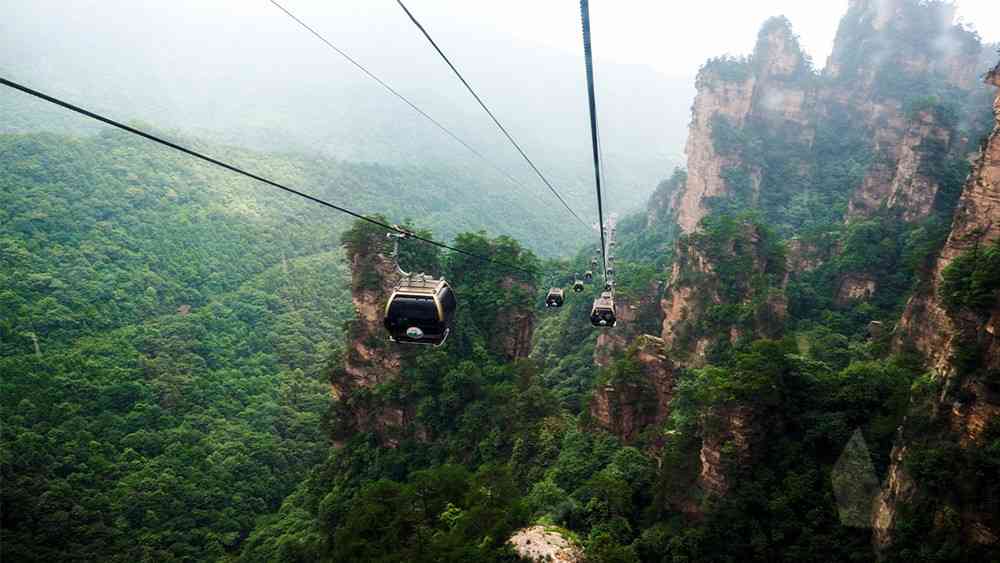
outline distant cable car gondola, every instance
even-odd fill
[[[598,262],[597,258],[593,258],[591,261],[591,269],[596,269]]]
[[[616,314],[614,300],[612,291],[606,290],[594,302],[590,318],[593,326],[605,328],[614,327],[616,323]]]
[[[584,281],[589,282],[593,280],[593,274],[591,270],[587,270],[584,275]]]
[[[560,288],[551,288],[548,293],[545,302],[546,307],[561,307],[564,302],[564,291]]]
[[[579,279],[575,279],[573,286],[573,288],[574,292],[579,293],[583,291],[584,291],[584,283],[583,281]]]

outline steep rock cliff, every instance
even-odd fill
[[[942,159],[960,157],[968,138],[960,134],[959,118],[971,93],[980,90],[976,78],[984,70],[981,63],[983,49],[974,33],[955,23],[955,7],[945,3],[919,3],[912,0],[853,0],[839,27],[834,49],[824,70],[825,86],[819,96],[820,126],[847,112],[854,113],[871,144],[868,169],[859,185],[853,186],[847,214],[848,219],[868,217],[882,209],[896,210],[905,221],[915,221],[930,215],[941,185],[933,172]]]
[[[609,379],[597,387],[590,401],[589,413],[592,421],[598,426],[614,434],[626,442],[634,441],[644,429],[662,423],[670,415],[670,404],[675,390],[675,369],[664,353],[662,339],[648,335],[641,335],[635,342],[620,365],[612,366]]]
[[[416,353],[415,349],[402,347],[388,342],[382,322],[387,301],[399,277],[384,230],[357,225],[352,231],[353,236],[345,237],[344,245],[351,268],[351,292],[356,315],[348,324],[342,366],[334,368],[331,374],[331,390],[336,409],[340,412],[339,427],[333,429],[335,442],[341,443],[354,433],[371,431],[380,436],[385,444],[390,446],[397,443],[396,435],[412,420],[412,412],[405,408],[390,406],[370,399],[364,392],[399,376],[405,361]]]
[[[490,341],[490,349],[509,360],[528,358],[531,350],[535,319],[534,309],[530,307],[501,310],[494,324],[496,329]],[[523,281],[508,277],[501,280],[499,286],[505,294],[510,293],[515,287],[519,291],[530,295],[534,294],[534,286]]]
[[[995,288],[981,296],[974,309],[949,297],[948,278],[964,275],[952,268],[960,260],[975,268],[986,260],[969,254],[1000,241],[1000,94],[994,99],[995,127],[985,143],[962,192],[947,241],[919,292],[909,300],[897,331],[896,346],[900,349],[915,349],[925,357],[932,379],[929,388],[915,392],[913,405],[894,448],[888,479],[879,497],[873,516],[875,546],[884,553],[913,527],[920,513],[933,515],[925,527],[928,535],[951,526],[971,549],[1000,545],[1000,511],[997,506],[996,465],[983,457],[983,452],[1000,444],[1000,335],[1000,292]],[[947,472],[956,482],[944,489],[933,479],[938,471]],[[995,271],[992,277],[980,277],[974,282],[988,288],[997,283]],[[1000,64],[986,78],[991,84],[1000,87]]]
[[[760,33],[752,59],[744,60],[728,58],[712,59],[701,68],[696,83],[697,93],[692,109],[692,119],[685,149],[688,176],[684,187],[676,192],[673,204],[680,229],[686,233],[694,232],[701,220],[710,212],[714,200],[738,195],[752,199],[756,198],[762,171],[732,147],[730,134],[741,131],[749,124],[771,129],[780,129],[806,144],[811,143],[813,133],[809,115],[814,98],[810,84],[797,79],[810,73],[809,64],[785,18],[775,18],[766,22]],[[742,170],[739,183],[733,177],[736,170]]]
[[[734,344],[743,338],[772,338],[780,335],[787,312],[787,302],[780,288],[785,272],[784,255],[771,233],[757,224],[724,217],[703,224],[704,230],[683,237],[678,241],[676,257],[661,305],[664,316],[661,337],[672,360],[683,367],[695,367],[705,364],[714,346]],[[720,332],[726,335],[722,340],[717,339]]]
[[[697,480],[698,486],[705,498],[716,498],[724,496],[731,488],[741,469],[752,466],[762,453],[761,445],[766,441],[769,424],[758,410],[745,405],[733,405],[713,409],[705,415],[702,425],[702,443],[699,451],[700,471]]]

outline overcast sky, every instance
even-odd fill
[[[813,58],[818,67],[822,67],[830,51],[839,21],[847,9],[848,0],[591,0],[595,56],[623,63],[648,65],[669,76],[691,75],[706,58],[725,53],[748,54],[753,47],[759,27],[769,16],[784,15],[790,19],[805,49]],[[520,38],[575,53],[580,49],[579,0],[506,0],[502,2],[479,0],[404,0],[412,10],[427,17],[426,25],[444,25],[443,18],[451,19],[449,27],[462,20],[476,26],[494,26]],[[959,20],[972,23],[987,42],[1000,42],[1000,0],[958,0]],[[284,0],[293,5],[307,7],[311,0]],[[367,0],[372,4],[385,2],[394,5],[394,0]]]

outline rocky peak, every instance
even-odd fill
[[[787,19],[780,17],[768,20],[761,29],[753,56],[747,59],[724,57],[709,60],[700,70],[696,84],[697,89],[685,152],[687,156],[687,179],[673,201],[677,222],[683,233],[693,232],[710,210],[710,200],[730,197],[732,190],[725,178],[725,171],[747,166],[751,192],[756,193],[760,183],[761,171],[745,161],[739,152],[730,151],[719,143],[720,128],[730,131],[741,131],[748,123],[755,122],[770,128],[795,128],[803,143],[811,144],[813,135],[809,114],[814,98],[812,89],[810,63],[803,53]]]
[[[355,238],[345,241],[344,246],[351,269],[351,292],[356,314],[347,331],[348,345],[344,356],[343,377],[334,383],[335,394],[345,390],[337,387],[370,387],[399,374],[401,355],[398,348],[388,346],[382,322],[387,301],[399,278],[395,262],[391,256],[391,249],[384,230],[357,225]]]
[[[765,22],[760,30],[752,58],[756,71],[757,76],[762,79],[789,78],[802,71],[807,64],[806,58],[792,29],[791,24],[787,18],[782,16],[771,18]]]

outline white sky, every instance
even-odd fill
[[[818,67],[822,67],[830,51],[839,21],[847,9],[848,0],[590,0],[595,57],[622,63],[648,65],[669,76],[691,76],[707,58],[724,54],[750,54],[760,26],[769,16],[784,15],[789,18],[804,47]],[[441,26],[441,17],[451,21],[450,28],[463,21],[474,27],[494,27],[528,41],[573,53],[580,51],[579,0],[403,0],[428,27]],[[960,20],[972,23],[986,42],[1000,41],[1000,0],[957,0]],[[308,5],[308,0],[287,0],[299,5]],[[368,0],[375,5],[386,0]]]

